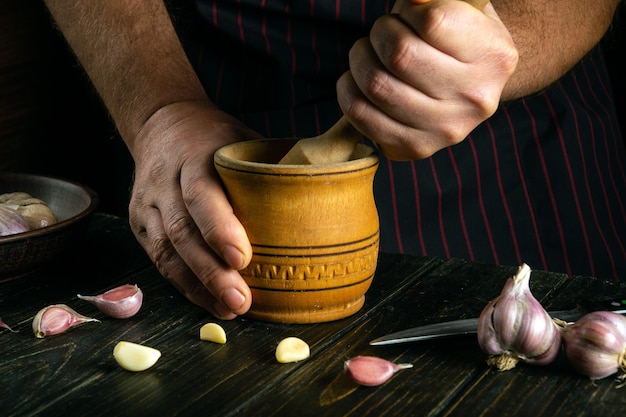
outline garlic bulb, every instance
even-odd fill
[[[1,205],[0,206],[0,236],[6,236],[19,233],[25,232],[30,230],[27,222],[18,212],[11,208]]]
[[[64,332],[70,328],[86,322],[99,322],[99,320],[81,315],[66,305],[62,304],[56,304],[45,307],[38,312],[34,318],[32,324],[33,332],[37,338],[43,338],[46,336],[55,335]]]
[[[19,213],[27,222],[31,230],[48,226],[57,223],[57,219],[45,201],[33,197],[29,194],[24,192],[13,192],[0,195],[0,204],[13,209]]]
[[[559,328],[530,291],[529,284],[531,270],[528,265],[524,264],[518,268],[517,274],[507,280],[501,293],[498,297],[489,302],[480,315],[478,326],[478,341],[482,350],[490,356],[488,363],[500,370],[508,370],[516,366],[518,360],[538,365],[545,365],[551,363],[558,355],[561,340]]]
[[[136,285],[127,284],[112,289],[96,296],[85,296],[78,294],[78,298],[89,302],[93,304],[101,311],[108,316],[115,318],[128,318],[133,316],[141,309],[143,298],[143,294],[140,288]]]
[[[616,313],[607,311],[597,311],[586,314],[574,323],[565,324],[561,331],[566,355],[570,363],[578,372],[589,377],[593,380],[604,378],[616,373],[620,370],[626,371],[626,317]]]

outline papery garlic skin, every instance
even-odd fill
[[[0,205],[0,236],[6,236],[19,233],[22,233],[30,230],[28,223],[18,212],[11,208]]]
[[[0,195],[0,204],[10,207],[20,214],[27,222],[31,230],[42,228],[57,223],[58,221],[46,202],[40,199],[33,197],[29,194],[24,192],[13,192]]]
[[[141,308],[143,300],[143,293],[137,285],[126,284],[112,289],[96,296],[85,296],[77,294],[78,298],[89,302],[95,305],[98,309],[109,317],[122,319],[134,316]]]
[[[507,280],[500,295],[488,303],[481,313],[478,325],[478,343],[483,351],[492,356],[487,363],[501,370],[507,370],[513,368],[519,360],[538,365],[546,365],[554,361],[560,350],[561,338],[559,329],[550,316],[530,292],[529,283],[531,271],[529,265],[523,264],[519,268],[515,276]]]
[[[88,322],[99,322],[99,320],[85,316],[76,312],[76,311],[64,304],[54,304],[46,307],[40,310],[35,316],[32,323],[33,332],[37,338],[41,338],[62,333],[72,327]]]
[[[569,361],[574,369],[593,380],[605,378],[616,373],[620,370],[626,371],[626,317],[616,313],[607,311],[597,311],[586,314],[574,323],[566,324],[561,330],[565,353]]]

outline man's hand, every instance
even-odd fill
[[[190,300],[220,318],[229,319],[246,312],[251,306],[251,292],[237,270],[246,267],[251,258],[252,250],[244,229],[233,213],[213,165],[213,154],[221,146],[239,140],[258,138],[258,134],[246,128],[239,122],[223,113],[208,103],[194,101],[174,103],[159,110],[148,120],[133,142],[137,146],[131,149],[136,165],[136,170],[129,211],[131,227],[138,240],[162,274]]]
[[[350,52],[350,71],[338,81],[338,100],[343,111],[355,127],[378,144],[384,154],[391,159],[401,160],[426,158],[441,149],[459,143],[477,126],[493,114],[498,108],[502,91],[516,67],[518,59],[517,50],[509,33],[492,6],[488,4],[482,11],[465,2],[454,0],[432,0],[422,4],[401,0],[394,5],[393,13],[379,18],[372,28],[369,38],[359,39]]]

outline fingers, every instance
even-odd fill
[[[190,181],[197,184],[203,183],[206,187],[189,186],[197,195],[193,197],[187,197],[195,211],[203,214],[199,218],[208,231],[203,236],[184,203],[180,184],[166,184],[178,177],[171,178],[153,183],[144,181],[134,188],[129,209],[131,227],[138,240],[152,259],[161,274],[191,301],[219,317],[227,319],[247,312],[251,305],[252,297],[249,288],[235,268],[242,268],[251,260],[251,249],[243,228],[233,214],[218,184],[210,185],[211,181]],[[222,253],[230,265],[221,259]]]
[[[403,22],[409,29],[434,48],[451,57],[463,62],[473,62],[487,53],[508,51],[512,41],[506,28],[491,4],[480,10],[463,1],[433,0],[424,6],[415,5],[410,2],[399,1],[395,4],[392,16]],[[379,22],[373,26],[373,30],[388,30],[393,28]],[[374,32],[371,37],[374,43],[381,38],[381,33]]]
[[[166,278],[187,298],[195,304],[205,309],[215,316],[225,319],[231,319],[246,312],[250,308],[251,300],[250,290],[237,272],[223,263],[210,249],[202,239],[199,232],[189,234],[189,220],[173,220],[174,212],[164,213],[154,207],[140,209],[142,226],[138,226],[137,210],[131,210],[131,225],[140,243],[151,257],[159,272]],[[165,229],[164,224],[169,224],[169,231]]]
[[[343,111],[355,127],[377,143],[386,156],[392,159],[420,159],[461,141],[478,125],[497,110],[502,90],[517,65],[517,51],[508,31],[499,19],[492,6],[488,5],[481,11],[462,1],[433,0],[420,4],[416,1],[397,1],[393,14],[380,17],[373,26],[369,37],[359,40],[350,51],[350,70],[338,82],[338,101]]]
[[[191,170],[183,168],[181,175],[182,197],[187,209],[201,233],[204,241],[232,268],[236,270],[242,269],[249,264],[252,254],[252,249],[244,228],[234,214],[229,202],[220,184],[212,178],[218,177],[214,169],[210,169],[210,174],[206,172],[197,174]]]
[[[212,156],[217,148],[243,137],[254,137],[252,132],[235,119],[204,102],[193,101],[176,103],[162,108],[149,119],[133,142],[133,157],[135,161],[135,179],[129,207],[129,220],[136,237],[162,274],[191,301],[221,318],[230,318],[246,313],[251,306],[252,296],[249,288],[237,270],[243,268],[250,262],[252,250],[243,227],[233,213],[212,164]]]

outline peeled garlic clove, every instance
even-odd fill
[[[135,372],[143,371],[153,366],[157,362],[161,355],[160,351],[151,347],[125,341],[119,341],[114,348],[113,355],[115,360],[124,369]]]
[[[215,323],[207,323],[200,328],[200,340],[208,341],[221,344],[225,344],[227,340],[225,331],[219,324]]]
[[[39,311],[33,319],[32,326],[34,333],[37,338],[43,338],[46,336],[55,335],[64,332],[70,328],[86,322],[99,322],[99,320],[81,315],[66,305],[62,304],[55,304],[44,308]]]
[[[531,271],[528,265],[524,264],[519,267],[517,274],[507,280],[501,293],[498,297],[488,303],[481,313],[478,325],[478,342],[482,350],[491,355],[487,363],[502,371],[512,369],[519,360],[536,365],[546,365],[552,362],[557,356],[560,349],[561,340],[560,331],[550,316],[532,294],[529,287],[529,283]]]
[[[28,223],[17,211],[13,209],[6,206],[0,205],[0,236],[6,236],[19,233],[22,233],[30,230]]]
[[[275,354],[277,361],[281,363],[286,363],[297,362],[305,359],[310,356],[310,349],[308,344],[299,338],[295,337],[287,337],[279,342],[276,349]]]
[[[357,356],[348,360],[344,364],[344,368],[350,375],[354,381],[361,385],[368,386],[377,386],[382,384],[391,378],[398,370],[411,368],[413,365],[409,363],[403,364],[397,364],[378,357],[370,356]]]
[[[137,285],[126,284],[115,288],[95,296],[85,296],[78,294],[78,298],[92,303],[102,312],[108,316],[121,319],[132,317],[140,310],[143,299],[143,293]]]

